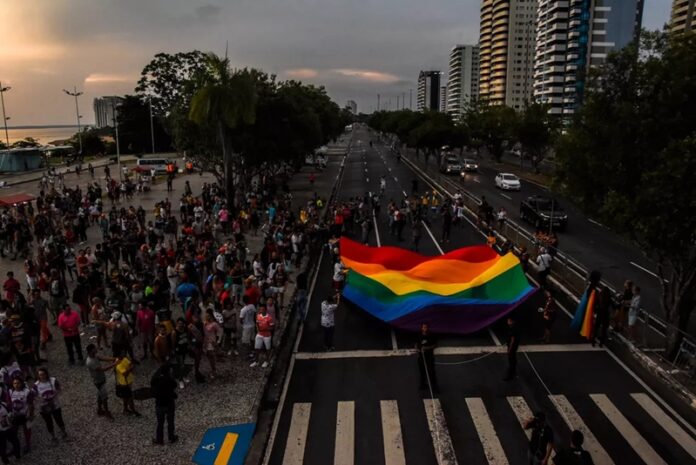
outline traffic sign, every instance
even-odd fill
[[[255,427],[255,423],[246,423],[248,424],[231,425],[209,429],[204,435],[203,438],[192,459],[193,462],[198,465],[242,465],[250,446]]]

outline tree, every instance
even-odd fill
[[[234,154],[230,142],[230,132],[242,124],[252,124],[255,120],[257,96],[252,74],[247,69],[233,73],[230,69],[228,57],[223,59],[212,53],[206,57],[207,74],[203,86],[196,91],[191,100],[189,118],[200,126],[207,126],[216,130],[222,153],[225,176],[225,184],[227,203],[230,208],[234,208],[234,166],[236,154]]]
[[[181,52],[173,54],[159,53],[143,68],[140,79],[135,89],[136,95],[144,102],[151,98],[154,114],[160,116],[167,116],[177,106],[184,102],[190,102],[195,90],[194,82],[207,72],[207,59],[204,53],[197,50],[187,52]]]
[[[149,153],[152,149],[152,140],[149,105],[136,96],[127,95],[119,107],[118,112],[119,136],[119,143],[125,153]],[[162,119],[155,117],[152,123],[155,134],[156,151],[166,151],[171,149],[171,138],[166,132],[162,124]]]
[[[500,162],[506,146],[510,141],[513,135],[513,131],[517,120],[517,114],[514,109],[503,105],[482,105],[478,114],[477,129],[482,143],[487,149],[490,155],[498,162]]]
[[[83,152],[83,156],[95,156],[95,155],[107,153],[105,142],[102,138],[98,129],[89,128],[82,131],[81,136]],[[78,133],[75,133],[68,142],[69,145],[72,145],[76,153],[78,152],[80,145],[78,135]]]
[[[522,158],[526,154],[531,156],[535,171],[538,172],[539,165],[544,159],[558,134],[560,124],[559,119],[548,113],[549,106],[536,102],[526,106],[518,116],[516,125],[514,129],[514,135],[516,139],[522,146]]]
[[[3,150],[7,148],[7,145],[2,141],[0,141],[0,150]]]
[[[590,76],[583,106],[557,145],[558,172],[554,181],[592,215],[636,242],[647,256],[656,261],[661,288],[661,307],[667,321],[673,325],[668,327],[666,349],[669,357],[674,355],[682,339],[678,329],[686,330],[696,299],[696,189],[691,179],[696,168],[696,76],[696,35],[685,34],[668,38],[662,33],[645,33],[640,50],[635,45],[611,55],[604,66]]]
[[[31,148],[40,147],[41,145],[37,140],[31,137],[27,137],[23,139],[16,141],[10,145],[10,148]]]

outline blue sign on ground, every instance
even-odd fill
[[[255,428],[255,424],[251,423],[246,424],[232,425],[221,427],[213,428],[206,431],[201,442],[194,455],[192,461],[198,465],[242,465],[249,449]]]

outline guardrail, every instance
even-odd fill
[[[674,326],[646,308],[641,308],[639,314],[639,326],[635,332],[632,343],[635,349],[652,358],[656,357],[669,368],[679,370],[691,380],[696,374],[696,338]],[[474,220],[480,231],[492,228],[500,239],[509,241],[519,250],[523,247],[531,253],[538,249],[541,245],[534,235],[513,220],[506,219],[501,227],[494,221],[491,225],[479,220],[477,212],[482,200],[464,187],[430,166],[425,166],[419,161],[412,160],[402,154],[402,160],[431,179],[441,192],[450,198],[457,192],[461,193],[463,205],[469,217]],[[551,268],[551,275],[565,290],[570,297],[577,301],[584,291],[591,268],[586,266],[569,254],[564,252],[559,248],[552,248],[554,258]],[[668,334],[677,334],[681,340],[679,348],[674,356],[668,357],[664,351]],[[603,279],[603,284],[616,296],[620,295],[616,287]],[[625,336],[614,333],[615,337],[622,338],[625,342],[629,342]]]

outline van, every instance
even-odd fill
[[[138,167],[146,168],[146,169],[150,170],[154,169],[156,173],[166,173],[167,169],[167,165],[171,162],[169,159],[163,158],[141,158],[136,161]]]

